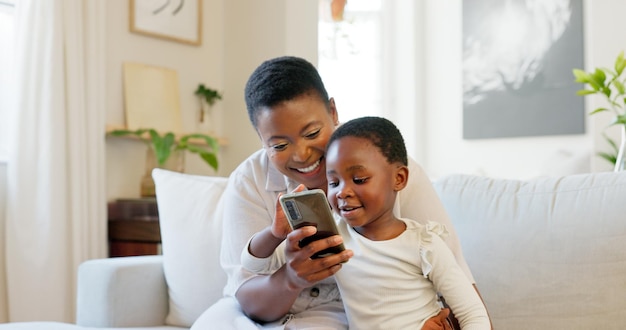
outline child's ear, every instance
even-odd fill
[[[405,188],[408,182],[409,172],[408,167],[403,165],[398,165],[398,166],[395,170],[395,180],[394,189],[395,191],[399,191]]]

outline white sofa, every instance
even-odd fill
[[[464,175],[454,175],[435,181],[435,187],[452,219],[463,246],[464,252],[489,311],[495,329],[622,329],[626,323],[626,172],[607,172],[519,181]],[[17,323],[0,325],[0,329],[83,329],[87,328],[184,329],[193,326],[198,329],[212,329],[210,324],[193,324],[201,313],[220,296],[225,279],[218,262],[220,228],[218,202],[227,179],[198,176],[154,170],[162,230],[163,256],[112,258],[85,262],[79,269],[77,325],[54,323]]]

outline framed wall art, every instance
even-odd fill
[[[583,0],[526,1],[522,0],[463,0],[463,139],[470,139],[577,134],[583,134],[585,118],[584,99],[575,93],[582,87],[575,80],[571,69],[584,67],[583,22]]]
[[[202,37],[201,33],[202,23],[202,0],[129,0],[130,10],[130,32],[168,40],[197,46],[201,45]]]

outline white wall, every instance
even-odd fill
[[[599,131],[607,122],[605,118],[587,117],[587,133],[579,135],[479,140],[462,140],[461,62],[462,0],[450,1],[428,0],[426,4],[426,42],[424,50],[426,54],[426,101],[426,158],[421,160],[429,174],[434,177],[455,173],[483,174],[497,177],[516,178],[530,178],[540,176],[566,174],[596,170],[611,170],[611,165],[595,156],[596,151],[605,147]],[[585,42],[587,67],[612,66],[614,59],[626,43],[626,35],[614,32],[622,30],[615,24],[620,24],[622,13],[626,11],[626,2],[617,0],[594,0],[585,2]]]
[[[183,126],[186,131],[197,130],[194,120],[197,104],[193,92],[200,81],[222,91],[225,98],[216,104],[214,112],[219,134],[229,142],[221,150],[219,175],[227,175],[248,155],[261,146],[257,136],[249,123],[243,97],[243,89],[248,76],[261,61],[279,55],[296,55],[304,57],[315,63],[317,59],[317,1],[257,0],[224,1],[203,0],[203,45],[196,47],[130,33],[128,26],[128,3],[124,1],[106,1],[107,38],[106,63],[107,123],[115,125],[124,125],[122,78],[122,62],[133,61],[172,68],[179,73]],[[415,137],[424,141],[413,142],[413,148],[427,171],[434,178],[453,173],[468,173],[517,178],[564,174],[593,170],[610,170],[610,165],[594,155],[597,150],[605,147],[599,132],[606,122],[606,117],[588,117],[587,133],[582,135],[482,140],[463,140],[461,136],[462,117],[461,86],[461,1],[427,0],[418,7],[426,11],[423,28],[425,45],[419,52],[423,57],[425,81],[423,92],[425,112],[417,124]],[[595,0],[585,2],[586,66],[611,65],[614,58],[626,43],[626,35],[614,33],[613,25],[620,20],[619,13],[626,11],[626,3],[618,0]],[[141,142],[107,137],[107,195],[108,199],[138,196],[140,178],[144,172],[145,147]],[[215,174],[194,155],[187,155],[187,173]]]
[[[199,129],[194,119],[199,107],[194,93],[199,82],[224,92],[223,71],[223,1],[203,1],[203,45],[199,47],[163,40],[129,32],[129,1],[106,1],[106,106],[108,110],[106,116],[107,124],[117,126],[125,126],[125,119],[123,93],[122,66],[124,62],[136,62],[174,69],[178,74],[182,123],[184,132],[194,132]],[[144,172],[146,148],[143,142],[109,137],[106,144],[107,174],[107,198],[139,197],[140,179]],[[201,162],[196,155],[189,154],[186,158],[187,169],[191,172],[201,174],[212,174],[212,170]],[[217,102],[213,109],[215,119],[219,121],[224,111],[224,102]],[[223,97],[231,98],[226,90]]]
[[[219,175],[226,176],[246,157],[260,147],[259,140],[248,119],[243,96],[243,89],[249,75],[263,60],[280,55],[296,55],[304,57],[315,63],[317,59],[317,1],[262,0],[229,1],[203,0],[203,41],[200,47],[191,46],[131,33],[128,27],[128,1],[107,1],[106,19],[107,23],[107,124],[124,125],[124,116],[122,78],[122,62],[132,61],[175,69],[179,76],[183,129],[187,132],[198,130],[193,118],[197,110],[197,99],[192,93],[200,82],[223,92],[223,99],[215,104],[213,111],[218,134],[229,142],[221,149]],[[144,172],[145,147],[142,142],[109,137],[107,141],[107,195],[109,199],[139,196],[140,179]],[[197,174],[216,174],[195,155],[187,154],[185,172]]]
[[[224,174],[229,174],[242,160],[261,147],[259,140],[249,121],[244,100],[244,88],[249,75],[263,61],[277,56],[288,55],[301,56],[316,64],[317,60],[317,1],[266,0],[262,1],[250,0],[225,1],[224,21],[225,30],[223,49],[224,55],[224,87],[230,96],[224,103],[228,115],[224,117],[224,133],[230,141],[228,147],[224,148],[221,161],[224,167]]]

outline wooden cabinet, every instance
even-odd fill
[[[147,255],[155,255],[161,253],[161,240],[157,204],[155,198],[140,198],[136,199],[118,199],[108,203],[108,226],[109,256],[114,257]]]

